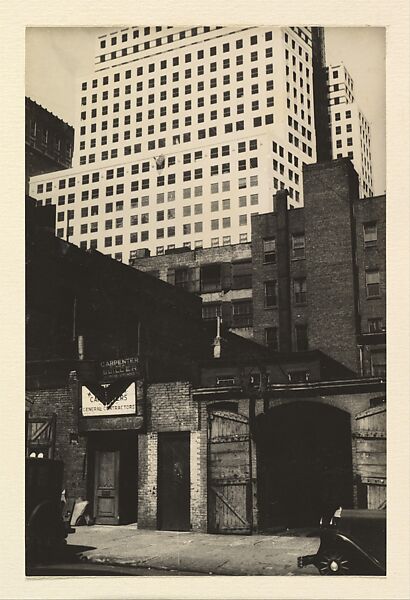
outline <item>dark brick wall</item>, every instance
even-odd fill
[[[371,375],[371,362],[370,355],[372,350],[385,350],[385,335],[369,335],[368,319],[382,318],[382,328],[386,329],[386,199],[384,195],[379,197],[362,199],[354,204],[354,208],[356,227],[357,271],[359,295],[359,330],[361,334],[367,334],[362,346],[363,356],[363,373],[367,376]],[[378,270],[380,274],[380,296],[368,298],[366,291],[366,269]],[[372,222],[377,224],[377,242],[365,246],[363,225]]]
[[[356,332],[357,320],[356,285],[354,269],[354,228],[352,211],[353,201],[358,199],[358,179],[351,163],[346,158],[321,165],[307,166],[304,171],[304,185],[306,240],[306,258],[309,311],[309,340],[313,347],[320,349],[354,371],[358,373],[358,363],[356,351]]]
[[[78,442],[70,443],[70,433],[78,434],[78,421],[76,397],[76,382],[71,379],[69,384],[65,387],[52,389],[26,390],[27,401],[31,404],[30,416],[36,417],[49,417],[53,414],[57,414],[56,428],[55,458],[64,461],[64,485],[68,498],[87,497],[86,461],[86,437],[78,437]]]
[[[191,387],[188,382],[172,382],[166,383],[152,384],[148,386],[147,395],[149,421],[147,427],[149,431],[158,432],[189,431],[198,429],[198,412],[197,407],[192,398]]]
[[[247,243],[225,246],[192,250],[163,255],[147,257],[133,260],[132,266],[143,271],[157,271],[160,279],[168,281],[168,269],[173,269],[181,267],[188,267],[193,268],[207,264],[229,262],[233,260],[245,259],[251,257],[251,242]],[[199,281],[199,275],[195,279]]]
[[[200,417],[200,407],[197,402],[193,400],[190,382],[151,383],[147,388],[148,416],[147,433],[139,435],[139,472],[138,495],[138,523],[140,528],[152,529],[157,527],[157,505],[158,497],[157,493],[158,457],[158,433],[164,432],[190,431],[190,479],[191,483],[190,504],[190,521],[192,530],[206,531],[207,513],[206,477],[207,457],[207,422]]]
[[[233,270],[233,264],[241,262],[251,261],[251,243],[243,243],[234,245],[192,250],[136,259],[132,260],[132,265],[139,270],[146,272],[175,286],[175,270],[181,268],[188,268],[188,279],[185,290],[200,295],[204,304],[211,303],[217,303],[222,305],[222,317],[225,323],[234,332],[244,337],[253,337],[252,320],[243,322],[232,314],[232,302],[252,299],[252,288],[244,278],[239,286],[236,279],[234,283]],[[202,265],[217,264],[221,265],[221,286],[213,291],[207,292],[201,292],[200,269]],[[249,264],[249,273],[252,268]]]

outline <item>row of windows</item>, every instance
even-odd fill
[[[101,54],[99,57],[101,62],[105,62],[106,58],[110,59],[114,59],[120,56],[126,56],[129,54],[128,49],[130,50],[130,53],[134,53],[152,48],[158,47],[168,43],[198,35],[198,33],[202,33],[210,31],[211,27],[204,27],[202,28],[194,28],[190,30],[185,30],[175,34],[170,34],[166,36],[148,40],[142,43],[133,45],[128,48],[122,48],[121,51],[113,51],[108,54]],[[139,36],[132,37],[135,39]],[[101,48],[104,49],[105,45]],[[115,40],[117,38],[111,38]]]
[[[231,100],[231,95],[241,99],[245,94],[244,88],[238,88],[234,94],[229,90],[224,92],[219,98],[226,102]],[[167,115],[167,106],[162,106],[156,114],[154,109],[149,109],[146,115],[149,121],[159,116],[163,117]],[[205,107],[205,97],[198,97],[196,102],[197,108]],[[259,100],[253,100],[251,106],[252,111],[260,110],[260,104]],[[218,101],[218,94],[211,94],[209,97],[209,103],[215,105]],[[192,110],[192,100],[186,100],[184,104],[185,112]],[[178,114],[181,108],[178,102],[172,105],[172,114]],[[250,91],[252,95],[259,93],[259,85],[255,84],[250,87]],[[120,121],[119,117],[112,118],[112,128],[120,127]],[[212,110],[209,114],[210,121],[218,118],[218,110]],[[239,104],[236,108],[236,114],[243,114],[245,110],[244,104]],[[231,107],[227,107],[223,111],[223,118],[231,117]],[[267,108],[274,106],[274,97],[268,97],[266,103]],[[109,121],[101,121],[101,130],[107,130],[109,126]],[[139,111],[136,115],[136,122],[143,122],[143,113]],[[136,97],[135,105],[138,107],[143,105],[143,101],[142,97]],[[131,109],[131,100],[124,101],[124,109],[127,110]],[[97,129],[97,125],[93,123],[89,127],[90,133],[96,133]],[[155,96],[153,93],[148,99],[148,104],[155,104]],[[88,129],[84,125],[80,127],[80,135],[85,135]],[[119,102],[113,105],[113,112],[120,112],[120,107]],[[124,125],[130,124],[131,120],[130,114],[124,118]],[[101,110],[103,115],[108,114],[108,106],[103,106]],[[91,118],[97,117],[97,109],[93,109],[90,113]],[[273,82],[267,82],[267,91],[273,90]],[[87,115],[86,112],[81,112],[81,119],[85,120]],[[205,121],[205,113],[201,113],[200,122]],[[174,97],[180,96],[178,92]],[[189,123],[192,124],[192,117]]]
[[[305,258],[305,234],[302,232],[291,233],[291,258],[296,259],[301,259]],[[273,237],[262,239],[263,249],[263,262],[266,264],[272,264],[276,263],[277,256],[276,251],[276,238]],[[371,222],[363,223],[363,232],[364,246],[367,247],[375,246],[377,243],[377,222],[373,221]]]
[[[150,213],[144,213],[140,214],[134,214],[129,217],[129,227],[146,224],[150,222]],[[171,209],[156,211],[155,215],[151,215],[158,222],[166,220],[172,220],[176,218],[176,210],[172,207]],[[184,235],[191,234],[191,231],[199,232],[203,231],[203,222],[197,222],[195,223],[187,223],[182,226],[182,231]],[[186,217],[203,214],[203,208],[202,204],[196,204],[194,207],[188,206],[183,207],[183,216]],[[105,220],[104,226],[105,230],[122,228],[124,225],[124,217],[117,217],[115,220],[111,219]],[[219,229],[219,221],[223,229],[231,226],[231,217],[220,219],[211,219],[211,228],[214,230]],[[96,204],[89,209],[85,207],[81,209],[81,218],[87,218],[99,215],[99,208]],[[73,220],[75,213],[73,209],[66,212],[59,212],[57,215],[57,222],[60,223],[67,220],[67,223]],[[217,201],[211,203],[211,211],[228,210],[230,207],[230,199],[222,200],[221,207]],[[89,225],[92,231],[98,231],[98,222],[89,224],[85,223],[80,225],[80,234],[87,234]],[[242,214],[238,216],[238,226],[246,226],[248,223],[248,214]],[[105,212],[113,212],[111,210]]]
[[[140,43],[129,46],[130,53],[137,52],[154,48],[159,47],[165,44],[196,36],[201,33],[207,33],[212,29],[209,27],[196,27],[189,30],[184,30],[177,33],[171,33],[166,36],[163,36]],[[119,56],[125,56],[129,53],[127,48],[122,48],[121,51],[113,51],[108,54],[101,54],[99,57],[101,62],[105,62],[106,57],[113,59]],[[222,45],[222,53],[230,52],[234,45],[227,42]],[[258,45],[258,35],[252,35],[250,38],[250,45]],[[243,39],[238,39],[235,43],[235,48],[239,49],[243,48]],[[217,53],[217,46],[209,48],[209,55],[214,57]],[[271,41],[273,36],[271,32],[266,32],[264,36],[265,41]],[[121,39],[122,43],[125,43],[129,40],[127,34],[122,34]],[[100,49],[107,49],[106,40],[100,41]],[[111,47],[117,45],[117,37],[111,37]],[[204,53],[201,50],[196,53],[199,60],[204,58]],[[190,53],[185,55],[185,62],[191,62],[192,56]],[[140,36],[134,34],[139,30],[135,30],[133,36],[134,40]]]
[[[204,122],[206,115],[211,120],[215,120],[220,117],[228,118],[231,114],[231,107],[225,107],[219,114],[217,109],[210,111],[208,115],[200,112],[197,116],[197,122]],[[146,114],[137,111],[135,121],[142,122],[145,116],[148,120],[154,119],[155,117],[167,115],[167,106],[159,107],[156,114],[154,109],[147,110]],[[251,104],[251,110],[254,111],[260,110],[261,105],[259,100],[253,100]],[[197,108],[205,107],[205,100],[203,96],[196,99]],[[222,97],[224,102],[231,100],[231,91],[224,91]],[[185,112],[192,110],[193,104],[191,100],[186,100],[184,105],[185,107]],[[92,119],[97,118],[98,112],[95,107],[88,113],[88,117]],[[132,109],[131,100],[125,100],[123,106],[124,110],[128,110]],[[241,99],[245,94],[244,88],[239,88],[236,92],[236,97]],[[109,111],[109,105],[101,106],[101,115],[108,115]],[[155,94],[150,94],[147,99],[147,104],[155,104]],[[274,106],[274,97],[268,97],[266,103],[267,108]],[[115,103],[112,107],[112,113],[120,112],[121,107],[119,103]],[[244,105],[240,104],[236,108],[236,114],[243,114],[245,109]],[[181,90],[181,95],[188,96],[191,92],[189,86],[185,86],[185,90]],[[134,104],[138,107],[143,106],[143,98],[137,97]],[[192,124],[192,116],[187,116],[180,124],[184,123],[188,125]],[[172,104],[172,113],[175,114],[179,112],[179,104]],[[218,99],[216,94],[210,96],[210,104],[216,104]],[[120,122],[119,117],[112,120],[113,127],[120,127]],[[92,123],[90,126],[90,132],[94,134],[97,130],[97,125]],[[167,100],[167,94],[165,91],[158,94],[161,100]],[[82,121],[87,120],[87,112],[82,110],[80,117]],[[258,93],[258,88],[252,85],[250,89],[252,95]],[[131,119],[129,115],[124,118],[124,124],[129,126]],[[86,126],[81,126],[80,131],[81,135],[85,135],[87,131]],[[109,124],[108,121],[102,123],[101,129],[106,130]],[[173,92],[173,98],[179,97],[179,92],[176,88]],[[178,128],[177,121],[173,121],[173,128]],[[166,122],[163,122],[161,130],[166,129]]]
[[[230,192],[230,181],[224,181],[211,183],[210,188],[211,194]],[[193,188],[184,188],[182,192],[183,199],[189,199],[193,197],[202,197],[203,193],[203,186],[196,186]],[[166,198],[169,202],[175,201],[176,195],[174,190],[170,190],[166,193],[161,191],[156,194],[156,204],[164,203]],[[150,198],[147,194],[140,198],[134,197],[130,199],[130,208],[138,208],[140,203],[143,206],[149,206]],[[61,206],[65,205],[67,198],[67,205],[75,202],[75,193],[58,196],[57,205]],[[88,190],[83,190],[81,194],[82,202],[90,199],[95,199],[99,197],[99,188],[91,190],[91,196]],[[246,207],[248,203],[248,199],[246,195],[241,195],[238,199],[238,207]],[[258,204],[258,194],[254,193],[249,195],[249,204],[254,205]],[[257,176],[250,176],[250,183],[251,187],[257,185]],[[214,206],[218,206],[218,201],[211,201],[211,210],[219,210]],[[46,198],[43,204],[48,205],[52,203],[52,198]],[[116,201],[116,205],[120,206],[122,211],[124,205],[124,201]],[[243,179],[241,178],[240,182],[241,188],[246,188],[246,178],[243,186]],[[112,211],[112,202],[106,205],[106,213],[109,206]],[[42,200],[36,201],[40,207],[43,203]],[[227,202],[226,198],[221,202]],[[190,208],[184,206],[184,210]],[[88,210],[88,207],[81,210]]]
[[[351,110],[346,110],[344,114],[344,116],[346,119],[350,119],[352,117]],[[342,115],[340,112],[336,112],[338,113],[335,113],[334,117],[336,121],[340,121],[342,117]]]
[[[158,32],[162,31],[163,27],[159,26],[154,28],[148,27],[141,29],[134,29],[132,33],[133,40],[139,37],[140,31],[144,35],[150,35],[153,31]],[[110,38],[110,42],[112,46],[115,45],[121,41],[122,43],[127,42],[129,35],[128,33],[124,33],[120,36],[114,35]],[[108,40],[103,38],[100,42],[100,48],[105,48],[107,44]],[[130,36],[131,38],[131,33]]]
[[[215,247],[231,245],[231,236],[223,236],[222,238],[216,237],[211,238],[211,247]],[[80,242],[80,248],[85,250],[87,247],[91,249],[97,249],[98,245],[98,239],[92,239],[88,241],[85,240]],[[149,240],[149,231],[141,231],[140,237],[141,243]],[[130,263],[136,259],[137,259],[137,250],[131,250],[129,254],[129,259]],[[165,252],[165,246],[156,246],[156,255],[163,255]],[[239,236],[239,243],[247,243],[247,233],[241,233]],[[120,241],[121,236],[116,236],[104,247],[111,247],[113,242]],[[198,249],[203,247],[203,240],[196,240],[194,243],[194,247]],[[192,242],[188,241],[183,243],[183,248],[191,249],[192,245]],[[60,238],[64,237],[64,229],[58,229],[57,234]],[[116,260],[122,260],[122,253],[117,252],[114,256]],[[167,250],[171,250],[175,248],[175,244],[167,244]],[[133,241],[138,242],[138,234],[134,234]],[[69,236],[73,235],[73,231],[71,230],[66,234]],[[116,243],[113,245],[121,245]]]
[[[259,84],[252,84],[247,90],[241,87],[235,90],[226,90],[222,92],[222,96],[220,95],[224,102],[231,100],[231,97],[241,98],[245,96],[248,89],[252,95],[259,93]],[[151,104],[158,103],[158,100],[163,101],[167,100],[167,92],[164,90],[157,95],[157,101],[154,93],[150,94],[146,99],[146,104]],[[192,93],[192,86],[188,85],[184,89],[174,88],[172,91],[172,98],[177,98],[181,95],[188,96]],[[201,107],[205,106],[205,97],[201,96],[195,99],[197,107]],[[111,106],[113,114],[121,111],[121,104],[117,102]],[[138,96],[135,100],[135,107],[143,106],[144,102],[144,97]],[[123,110],[129,110],[132,108],[131,99],[126,99],[123,105]],[[209,104],[215,104],[219,101],[216,93],[209,96]],[[93,119],[97,117],[98,113],[97,108],[93,108],[88,114],[89,118]],[[106,116],[109,112],[109,105],[105,105],[101,107],[101,114]],[[185,100],[185,111],[192,109],[192,100]],[[266,83],[266,91],[271,91],[274,89],[272,80]],[[179,104],[172,104],[172,109],[173,113],[179,112]],[[160,115],[165,116],[167,112],[167,107],[165,106],[160,108]],[[87,112],[83,111],[80,115],[81,120],[87,120]],[[155,114],[153,110],[148,110],[148,118],[154,118]],[[260,104],[255,102],[252,105],[252,110],[257,110]],[[141,122],[142,118],[142,113],[137,113],[136,120]],[[200,89],[197,91],[203,91],[203,86],[199,85]],[[216,79],[215,84],[210,87],[216,87]],[[237,112],[241,111],[240,105]],[[270,105],[274,105],[272,100]],[[228,116],[224,112],[224,116]]]
[[[141,163],[133,164],[130,170],[125,171],[125,167],[118,167],[115,169],[107,169],[104,177],[108,180],[115,177],[119,178],[125,176],[126,173],[137,174],[151,171],[151,166],[149,160]],[[212,160],[221,156],[229,156],[231,151],[230,144],[219,147],[214,147],[209,150],[209,155]],[[247,141],[238,142],[237,147],[237,152],[241,153],[247,150],[252,151],[257,149],[257,139]],[[201,160],[204,156],[202,151],[190,152],[183,154],[183,163],[188,164],[194,161]],[[86,185],[92,183],[98,183],[100,180],[100,172],[95,172],[91,174],[85,174],[81,176],[81,184]],[[70,177],[67,179],[60,179],[58,182],[58,189],[65,189],[66,187],[74,187],[77,183],[76,177]],[[53,182],[48,182],[45,184],[37,184],[37,193],[50,192],[53,188]],[[165,157],[161,157],[156,160],[156,168],[159,169],[165,167]],[[170,156],[167,160],[168,167],[172,166],[176,164],[176,156]],[[298,166],[296,156],[294,166]]]
[[[141,181],[137,180],[130,182],[130,191],[147,190],[154,182],[149,179],[142,179]],[[249,180],[245,177],[238,178],[238,189],[246,189],[249,182],[249,187],[256,187],[258,184],[258,175],[250,175]],[[123,183],[105,187],[105,197],[126,193],[125,186]],[[219,182],[211,183],[210,190],[212,194],[230,190],[230,181]],[[183,171],[183,181],[190,181],[193,179],[201,179],[204,171],[200,168],[193,171]],[[91,189],[91,194],[89,189],[81,191],[81,200],[83,201],[99,197],[99,188]],[[164,176],[158,176],[155,184],[160,187],[166,184]],[[183,198],[190,198],[192,194],[191,188],[184,188],[183,193]],[[65,204],[66,195],[58,195],[57,204],[61,206]],[[216,175],[219,171],[219,165],[212,165],[210,170],[211,175]],[[194,195],[202,195],[203,187],[197,185],[194,189]],[[175,200],[175,191],[172,190],[167,193],[168,201]],[[67,194],[68,203],[75,202],[75,193]],[[165,201],[163,193],[157,193],[157,202]],[[168,183],[175,183],[175,174],[168,175]],[[250,167],[257,166],[257,162],[250,162],[254,159],[249,159],[249,163]],[[225,169],[222,163],[220,173],[228,172],[230,171]]]
[[[365,271],[365,281],[367,298],[379,298],[381,294],[380,285],[380,272],[376,269],[370,269]],[[268,308],[278,307],[278,280],[270,280],[264,282],[264,306]],[[292,284],[294,305],[303,305],[307,303],[307,282],[305,277],[294,278]]]
[[[266,308],[278,307],[278,280],[270,280],[264,282],[264,304]],[[300,305],[306,304],[307,300],[307,285],[305,276],[293,280],[293,299],[295,304]]]
[[[201,140],[218,136],[218,131],[217,127],[211,127],[208,129],[201,129],[197,131],[197,139]],[[273,114],[269,114],[264,117],[255,117],[253,120],[253,127],[260,127],[263,125],[268,125],[274,123],[274,118]],[[157,140],[149,140],[146,145],[148,151],[167,147],[167,142],[166,138],[160,138]],[[182,134],[176,134],[172,136],[172,145],[178,145],[181,143],[187,143],[192,141],[190,131]],[[239,122],[225,124],[224,129],[225,134],[244,130],[244,121],[237,121]],[[140,153],[142,150],[142,143],[124,146],[123,151],[124,156],[128,156],[133,153]],[[119,152],[117,148],[113,148],[110,152],[107,150],[102,151],[100,156],[102,161],[119,157]],[[88,154],[88,163],[96,163],[96,153]],[[87,163],[87,155],[81,155],[79,162],[81,166]],[[301,146],[306,152],[306,147],[310,157],[313,151],[302,142]],[[143,132],[142,127],[136,130],[136,137],[143,137]],[[147,129],[148,135],[152,135],[155,133],[153,125]],[[299,147],[299,142],[295,135],[293,144]],[[85,144],[80,146],[85,149]],[[102,145],[106,145],[104,139]]]
[[[187,223],[183,224],[180,230],[182,235],[190,235],[193,233],[203,233],[203,222],[199,221],[194,223]],[[222,229],[230,228],[232,223],[231,217],[226,217],[219,219],[211,219],[211,230],[215,231]],[[172,225],[165,228],[161,227],[156,229],[156,238],[161,239],[165,237],[173,237],[177,234],[176,227]],[[130,226],[141,224],[148,224],[150,220],[150,213],[144,213],[140,215],[132,215],[130,218]],[[124,221],[121,216],[120,218],[106,220],[104,225],[105,230],[120,229],[124,227]],[[89,233],[98,232],[99,228],[97,221],[90,223],[85,223],[80,225],[80,234],[84,235]],[[170,220],[175,219],[175,211],[171,209],[165,214],[162,210],[156,213],[157,222],[163,221],[166,217]],[[138,232],[131,232],[129,240],[132,243],[138,241]],[[239,224],[246,225],[247,215],[239,215]],[[123,236],[120,235],[115,238],[119,240],[116,244],[123,244]],[[74,228],[70,227],[70,235],[74,235]],[[71,219],[67,216],[68,221]]]
[[[176,71],[171,75],[161,75],[157,81],[153,78],[148,79],[145,86],[149,89],[168,84],[180,82],[180,77],[186,79],[190,79],[195,75],[191,69],[187,69],[182,73]],[[220,83],[227,85],[231,83],[244,81],[245,76],[244,71],[236,71],[235,74],[231,73],[221,75]],[[252,67],[249,72],[251,78],[257,78],[261,76],[263,72],[267,75],[273,74],[274,70],[273,63],[267,63],[263,70],[259,67]],[[207,86],[211,89],[217,87],[218,83],[216,76],[198,81],[196,81],[196,91],[203,91]],[[117,87],[112,90],[112,98],[118,98],[121,94],[128,95],[132,93],[132,84],[125,84],[122,88]],[[186,85],[177,87],[172,90],[173,97],[178,96],[179,92],[191,93],[195,88],[191,83]],[[80,100],[81,106],[86,106],[89,100],[93,104],[98,103],[98,95],[96,92],[88,96],[82,96]],[[108,89],[101,92],[100,101],[108,101],[110,93]],[[140,92],[144,90],[144,81],[138,81],[135,85],[135,92]],[[216,63],[209,63],[209,73],[216,73],[218,69],[218,64]],[[203,65],[197,67],[196,75],[200,77],[205,75],[205,70]],[[223,69],[229,68],[232,65],[230,59],[225,59],[222,64]],[[167,91],[164,90],[156,100],[167,100]],[[241,67],[243,63],[243,57],[239,56],[236,60],[236,66]],[[137,67],[137,75],[142,76],[143,67]]]

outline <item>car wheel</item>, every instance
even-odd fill
[[[342,549],[331,549],[320,554],[317,561],[317,567],[321,575],[327,576],[344,575],[352,575],[352,564],[350,559]]]

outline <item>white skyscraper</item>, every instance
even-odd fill
[[[272,211],[273,197],[278,189],[289,189],[289,204],[294,207],[302,206],[302,166],[316,161],[311,28],[207,27],[130,27],[98,38],[94,73],[80,85],[73,165],[72,169],[31,178],[30,193],[40,204],[57,204],[57,234],[84,248],[93,248],[125,262],[136,256],[137,249],[147,248],[155,255],[175,247],[205,247],[244,242],[250,240],[251,214]]]
[[[354,86],[352,78],[343,64],[327,67],[328,79],[328,91],[332,154],[333,158],[347,157],[351,159],[359,178],[359,191],[360,197],[369,197],[373,195],[371,140],[369,124],[354,98]]]

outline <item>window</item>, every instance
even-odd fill
[[[308,345],[307,324],[299,324],[295,326],[295,351],[304,351],[308,350]]]
[[[366,289],[366,293],[368,298],[376,297],[380,297],[380,274],[378,270],[369,270],[365,272]]]
[[[368,332],[371,333],[379,333],[385,331],[383,324],[383,319],[380,317],[375,317],[377,318],[372,318],[368,319]]]
[[[206,303],[208,304],[203,304],[202,309],[202,318],[205,320],[213,320],[217,318],[218,316],[220,317],[222,313],[222,306],[221,304],[213,303]]]
[[[365,247],[377,245],[377,223],[375,222],[370,222],[368,223],[364,223],[363,225],[363,229],[364,243]]]
[[[175,286],[178,287],[185,289],[188,288],[189,282],[189,269],[185,267],[186,268],[181,268],[175,269]]]
[[[304,233],[296,233],[292,235],[291,241],[292,259],[300,259],[305,258],[305,237]]]
[[[270,239],[265,239],[264,238],[263,243],[264,263],[275,263],[276,261],[276,239],[274,238],[268,238]]]
[[[306,278],[299,278],[294,280],[293,284],[294,294],[294,300],[295,304],[305,304],[307,300],[307,289]]]
[[[278,340],[278,328],[276,327],[269,327],[265,329],[265,343],[271,350],[278,351],[279,347]]]
[[[232,302],[232,327],[251,327],[253,322],[252,315],[252,301],[243,301],[239,302]]]
[[[271,280],[273,281],[266,281],[264,284],[264,289],[265,307],[269,308],[270,307],[274,307],[278,305],[278,288],[277,281]]]
[[[384,378],[386,377],[386,354],[385,350],[375,350],[371,352],[371,372],[372,376]]]
[[[241,260],[243,261],[233,262],[232,265],[232,289],[236,290],[239,289],[248,289],[252,287],[252,262],[249,260]]]
[[[221,287],[221,266],[218,264],[212,264],[200,267],[200,291],[205,292],[218,291]]]

